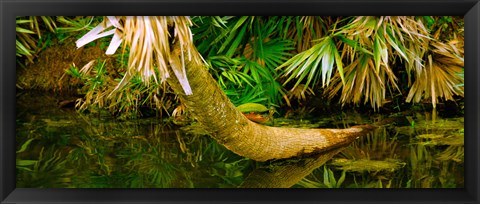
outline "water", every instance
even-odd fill
[[[200,126],[194,124],[186,127],[179,127],[166,120],[161,120],[156,117],[125,121],[116,120],[107,114],[79,114],[72,109],[58,108],[56,97],[44,94],[30,94],[24,93],[17,96],[17,188],[28,188],[234,188],[240,186],[244,181],[255,177],[259,169],[269,169],[261,173],[276,173],[272,170],[293,164],[308,163],[308,161],[294,162],[257,162],[238,156],[218,144],[207,135],[203,134]],[[441,118],[433,113],[420,111],[407,115],[397,115],[395,120],[380,127],[371,134],[353,143],[301,180],[295,181],[294,188],[458,188],[464,187],[464,177],[463,118]],[[384,116],[379,114],[367,116],[353,112],[349,112],[306,120],[277,118],[274,126],[290,126],[304,128],[342,128],[354,125],[382,121],[395,115]]]

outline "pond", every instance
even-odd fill
[[[195,123],[184,126],[177,126],[168,119],[153,117],[130,120],[117,120],[105,113],[87,114],[80,114],[72,108],[59,108],[57,96],[41,93],[18,93],[16,110],[17,188],[235,188],[240,186],[260,168],[284,165],[277,161],[258,162],[236,155],[217,143],[205,133],[201,127]],[[464,117],[443,117],[433,111],[420,111],[385,115],[379,114],[362,114],[346,110],[337,114],[302,118],[275,118],[274,123],[269,125],[304,128],[344,128],[361,124],[373,124],[392,119],[389,123],[382,123],[375,131],[344,148],[318,168],[312,169],[311,173],[295,182],[292,188],[464,188]]]

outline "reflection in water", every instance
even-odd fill
[[[464,188],[464,118],[452,118],[448,119],[432,118],[429,113],[422,114],[418,113],[414,116],[416,123],[409,122],[410,125],[400,126],[393,124],[381,126],[370,135],[362,138],[345,148],[331,160],[326,163],[325,169],[319,168],[294,186],[297,187],[321,187],[326,188],[330,186],[325,180],[336,181],[335,175],[339,175],[346,171],[346,177],[342,179],[343,185],[340,187],[355,188]]]
[[[319,167],[329,160],[335,155],[339,153],[343,148],[340,147],[323,153],[299,159],[288,159],[281,161],[276,161],[268,165],[256,168],[253,172],[252,171],[239,187],[244,188],[287,188],[291,187],[308,175],[315,169]]]
[[[119,121],[104,113],[81,115],[70,109],[57,108],[56,97],[45,95],[20,94],[17,98],[17,187],[46,188],[56,187],[79,188],[218,188],[257,187],[332,188],[338,187],[359,188],[456,188],[464,186],[463,164],[464,160],[463,133],[463,118],[442,119],[433,114],[421,112],[398,116],[397,119],[381,125],[371,134],[356,141],[351,145],[321,155],[277,161],[257,162],[236,155],[215,142],[200,126],[195,123],[184,127],[177,126],[168,121],[162,121],[156,118],[150,118],[126,121]],[[275,119],[275,126],[283,126],[311,128],[343,128],[355,125],[375,122],[394,117],[377,115],[368,117],[353,113],[342,114],[308,120]]]

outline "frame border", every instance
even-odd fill
[[[196,0],[140,0],[136,1],[120,0],[62,0],[0,0],[0,60],[1,64],[0,75],[0,203],[51,203],[55,202],[66,203],[158,203],[162,202],[185,203],[212,202],[221,203],[260,202],[264,203],[295,202],[320,203],[479,203],[479,158],[480,152],[478,116],[480,115],[478,90],[480,90],[479,76],[480,36],[480,3],[476,0],[421,0],[417,1],[409,0],[301,0],[297,1],[283,0]],[[465,123],[465,177],[465,188],[461,189],[290,189],[29,189],[15,188],[15,106],[16,61],[14,53],[15,45],[14,36],[15,16],[47,15],[54,16],[67,15],[71,16],[82,15],[332,15],[336,16],[343,15],[451,15],[464,16],[465,24],[465,59],[465,66],[470,68],[465,70],[466,84]]]

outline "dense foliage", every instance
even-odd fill
[[[396,100],[418,103],[427,100],[435,107],[439,101],[463,98],[464,86],[463,18],[451,16],[391,17],[372,17],[274,16],[268,17],[246,16],[203,16],[191,18],[187,21],[174,18],[175,24],[190,25],[194,45],[208,65],[211,74],[235,105],[254,102],[270,106],[291,106],[293,102],[301,104],[317,94],[342,104],[370,105],[373,111]],[[71,76],[81,79],[83,86],[80,91],[85,97],[77,102],[78,107],[82,110],[107,108],[110,112],[128,117],[135,117],[142,114],[141,107],[148,107],[169,113],[181,113],[182,108],[168,88],[159,83],[147,83],[163,78],[159,60],[153,61],[152,68],[140,68],[144,72],[130,73],[128,60],[132,61],[132,55],[144,55],[135,47],[127,47],[125,42],[123,48],[116,55],[117,63],[105,63],[105,59],[96,59],[83,68],[72,65],[63,69]],[[35,54],[41,52],[47,32],[55,32],[55,37],[64,39],[68,36],[78,39],[106,18],[100,17],[42,17],[42,22],[33,17],[17,17],[17,56],[25,56],[27,64],[33,62]],[[148,35],[146,31],[138,35],[128,34],[133,42]],[[169,34],[188,37],[187,28],[183,27],[181,32],[177,31]],[[107,50],[110,39],[99,41],[101,49]],[[39,35],[34,39],[33,34]]]

